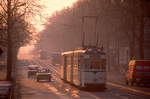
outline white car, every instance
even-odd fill
[[[38,73],[39,67],[38,65],[29,65],[28,68],[27,73],[28,71],[28,77],[35,76],[36,76],[37,71]]]

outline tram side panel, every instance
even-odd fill
[[[79,69],[79,65],[78,54],[76,54],[78,53],[74,54],[74,61],[73,59],[74,63],[72,70],[73,68],[73,84],[77,86],[80,86],[80,80],[79,73],[80,75]]]
[[[72,85],[73,83],[73,72],[74,60],[74,52],[71,56],[71,72],[70,81]]]
[[[71,65],[67,65],[66,74],[67,78],[66,76],[67,80],[67,82],[70,82],[71,81],[70,77],[71,79]]]
[[[67,78],[67,82],[71,82],[71,58],[69,53],[67,56],[67,61],[66,59],[67,63],[66,74],[67,77],[65,78]]]
[[[61,69],[61,79],[65,80],[66,82],[66,69],[67,65],[66,61],[67,57],[64,55],[62,56]]]

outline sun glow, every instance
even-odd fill
[[[23,47],[20,48],[18,53],[19,53],[17,57],[19,58],[17,59],[32,59],[33,57],[31,53],[34,48],[34,46],[30,45]]]

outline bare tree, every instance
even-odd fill
[[[7,48],[7,53],[8,57],[7,62],[7,80],[11,80],[12,78],[12,69],[14,54],[14,47],[17,46],[16,49],[18,49],[19,48],[21,44],[20,43],[24,44],[27,40],[28,39],[29,41],[29,35],[31,35],[29,29],[28,25],[29,25],[27,21],[32,17],[38,14],[40,15],[40,10],[38,9],[42,7],[35,2],[38,0],[0,0],[0,22],[2,22],[2,25],[0,26],[3,31],[3,32],[0,33],[7,33],[5,34],[1,34],[5,36],[7,43],[6,42]],[[25,38],[23,39],[20,37],[22,37],[25,36]],[[28,37],[27,35],[28,33]],[[22,39],[22,41],[20,40]]]

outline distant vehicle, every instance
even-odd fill
[[[60,66],[61,62],[61,53],[53,52],[55,53],[51,53],[51,64],[54,66]]]
[[[0,81],[0,99],[12,99],[12,83],[9,81]]]
[[[49,57],[47,56],[49,56],[47,51],[41,50],[39,53],[39,58],[42,59],[48,59]]]
[[[46,69],[38,71],[36,75],[37,79],[37,82],[42,81],[46,81],[50,82],[51,80],[51,74],[49,70],[50,69]]]
[[[144,84],[145,85],[150,84],[150,60],[131,60],[128,65],[128,70],[126,76],[126,84],[129,85],[127,84],[134,85],[132,84],[136,83],[136,85]]]
[[[28,68],[27,73],[28,71],[28,77],[35,76],[39,69],[39,66],[37,65],[29,65]]]
[[[82,89],[82,88],[85,89],[103,90],[105,89],[106,81],[106,54],[98,48],[87,48],[85,49],[78,50],[63,52],[62,54],[62,58],[61,73],[61,79]]]

